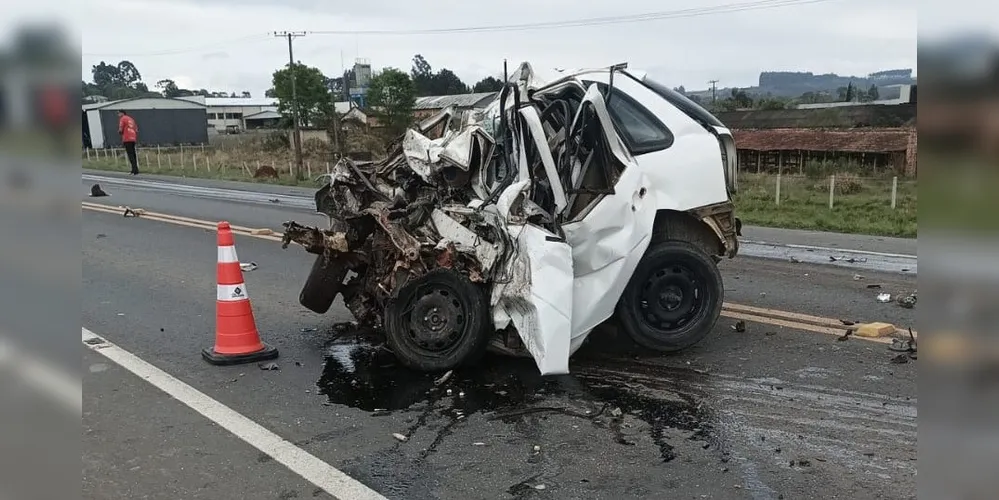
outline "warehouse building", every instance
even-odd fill
[[[83,105],[82,115],[85,145],[95,149],[123,147],[118,130],[118,110],[125,110],[136,121],[139,130],[138,139],[141,146],[154,146],[199,145],[208,143],[205,105],[188,100],[157,97],[142,97],[129,99]]]

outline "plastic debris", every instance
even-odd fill
[[[882,293],[877,295],[877,301],[881,303],[886,303],[890,302],[892,297],[891,294],[887,293]]]
[[[271,371],[278,370],[280,369],[279,365],[275,362],[268,362],[266,363],[262,363],[258,364],[258,367],[262,370],[267,371]]]
[[[865,279],[865,277],[863,275],[859,274],[854,274],[853,276],[853,280],[856,281],[860,281]]]
[[[110,195],[105,192],[99,184],[93,184],[91,190],[90,197],[105,197]]]
[[[408,439],[408,437],[402,434],[398,433],[393,433],[392,436],[397,440],[401,442],[406,442]]]
[[[741,320],[738,320],[732,327],[733,330],[737,332],[741,333],[746,331],[746,328],[745,321]]]
[[[253,262],[248,262],[250,263],[240,263],[240,267],[241,271],[246,272],[250,272],[255,270],[258,268],[257,264]]]

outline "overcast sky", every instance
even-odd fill
[[[706,88],[710,79],[718,79],[720,86],[748,86],[756,83],[761,70],[784,70],[861,75],[884,69],[916,67],[916,9],[906,0],[827,0],[809,4],[804,0],[770,0],[793,5],[624,24],[521,31],[422,35],[310,35],[295,39],[295,59],[336,76],[357,57],[369,59],[375,68],[391,66],[409,70],[414,53],[421,53],[435,69],[447,66],[470,84],[487,75],[500,75],[504,57],[512,65],[525,59],[540,67],[572,67],[606,65],[625,60],[671,86],[683,85],[690,90]],[[149,86],[164,78],[174,79],[181,87],[231,91],[248,90],[259,96],[270,86],[270,74],[287,62],[287,43],[266,33],[278,30],[396,30],[480,26],[541,22],[707,8],[740,3],[757,4],[762,0],[619,0],[608,2],[577,0],[424,0],[368,0],[353,2],[314,0],[88,0],[72,15],[57,8],[82,36],[82,76],[90,81],[90,67],[100,61],[132,60]],[[956,0],[950,0],[928,15],[924,4],[921,18],[931,17],[937,28],[953,31],[975,22],[949,14],[956,11],[975,12],[977,20],[999,19],[994,2],[977,2],[977,10],[953,9]],[[69,5],[65,0],[36,0],[12,5],[14,18],[22,10]]]

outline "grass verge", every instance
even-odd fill
[[[891,208],[892,178],[865,178],[849,175],[838,175],[834,185],[833,208],[829,207],[830,178],[814,178],[795,176],[781,176],[780,204],[776,200],[777,175],[754,174],[740,173],[740,189],[734,200],[738,216],[748,225],[912,238],[917,237],[917,190],[915,181],[899,179],[895,209]]]
[[[740,173],[740,191],[734,199],[738,216],[749,225],[900,237],[917,237],[916,181],[899,180],[895,210],[891,208],[891,178],[863,178],[851,175],[836,176],[833,208],[829,209],[829,179],[794,176],[782,176],[780,205],[776,203],[776,175]],[[164,155],[159,161],[153,160],[148,161],[140,154],[140,171],[144,173],[182,177],[253,182],[291,186],[316,187],[311,177],[298,182],[287,170],[281,171],[279,179],[255,179],[242,166],[234,167],[218,162],[206,168],[204,160],[195,169],[189,154],[185,166],[180,166],[181,158]],[[82,161],[84,167],[102,171],[128,172],[127,161],[101,158]],[[312,171],[312,177],[318,175],[321,171]]]

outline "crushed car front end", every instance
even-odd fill
[[[324,314],[339,295],[359,323],[384,331],[388,345],[404,365],[421,370],[442,370],[473,362],[489,348],[533,357],[542,374],[568,373],[568,359],[596,326],[618,312],[633,338],[641,344],[672,351],[696,342],[714,325],[720,305],[720,278],[711,259],[737,254],[737,225],[729,196],[735,190],[735,151],[730,132],[719,124],[677,106],[624,65],[559,75],[543,82],[525,62],[508,79],[505,87],[488,109],[461,113],[451,108],[418,124],[392,145],[385,160],[361,164],[344,158],[335,165],[325,186],[316,193],[316,209],[330,218],[329,228],[306,227],[293,222],[285,223],[284,244],[296,243],[318,256],[299,299],[308,309]],[[650,288],[633,276],[659,273],[665,264],[692,269],[687,275],[665,276]],[[635,128],[635,116],[653,128]],[[650,297],[666,305],[649,309]],[[650,328],[647,316],[662,319]]]

